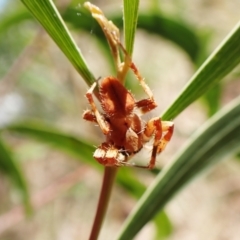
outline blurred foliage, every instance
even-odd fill
[[[154,219],[155,221],[156,230],[156,234],[155,239],[158,240],[166,239],[169,235],[170,236],[173,231],[173,229],[172,224],[170,220],[164,211],[161,211],[159,215],[158,213]]]
[[[50,62],[45,62],[37,56],[46,47],[38,21],[48,33],[88,85],[94,81],[94,77],[88,64],[68,28],[71,27],[71,32],[84,36],[94,30],[94,37],[103,48],[110,65],[112,64],[106,40],[100,28],[96,22],[78,1],[62,7],[58,10],[52,1],[45,0],[41,1],[22,0],[27,9],[20,2],[10,1],[6,3],[5,10],[1,12],[0,33],[0,75],[3,87],[0,91],[3,98],[13,91],[19,94],[25,93],[25,98],[29,100],[27,104],[33,104],[32,116],[44,118],[42,122],[37,122],[28,120],[13,124],[9,121],[7,125],[2,125],[1,129],[2,137],[0,144],[0,170],[6,174],[21,191],[26,209],[30,207],[27,183],[19,162],[12,153],[14,149],[8,142],[8,134],[15,136],[26,136],[31,139],[35,139],[61,151],[82,162],[101,170],[101,166],[92,159],[93,146],[87,140],[80,136],[68,134],[63,130],[43,122],[49,119],[52,113],[47,116],[47,111],[55,111],[54,121],[63,111],[67,114],[73,102],[72,96],[72,83],[62,84],[52,81],[49,72],[54,69]],[[122,234],[130,239],[139,231],[146,222],[153,218],[156,225],[156,239],[163,239],[171,234],[172,230],[171,222],[163,211],[155,215],[183,185],[197,175],[199,171],[208,168],[213,158],[218,156],[218,161],[226,154],[232,153],[239,145],[239,114],[228,109],[228,111],[221,112],[202,128],[201,133],[195,136],[187,146],[180,150],[173,164],[158,175],[153,187],[148,188],[147,192],[140,201],[143,207],[139,203],[137,208],[124,225],[125,230]],[[204,96],[204,101],[208,110],[208,116],[214,115],[221,108],[220,101],[224,83],[218,83],[240,63],[240,31],[238,25],[229,36],[204,63],[175,100],[173,104],[167,108],[163,116],[167,120],[175,118],[179,114],[198,98]],[[206,49],[210,38],[203,38],[195,27],[188,23],[153,9],[148,9],[144,12],[136,12],[136,16],[124,15],[125,28],[122,15],[120,11],[108,16],[119,28],[123,29],[127,47],[131,53],[133,49],[135,29],[132,28],[138,15],[137,28],[144,30],[148,34],[152,34],[170,41],[181,49],[188,57],[194,66],[198,66],[201,61],[209,54]],[[145,190],[145,185],[138,179],[131,169],[122,168],[118,173],[117,181],[131,197],[140,198]],[[37,32],[42,45],[36,48],[36,41],[32,43]],[[33,68],[29,70],[27,60],[39,67],[37,71]],[[28,49],[33,44],[30,53],[22,49]],[[223,155],[219,157],[219,150],[225,151]],[[232,128],[228,128],[228,122],[232,122]],[[125,26],[129,20],[130,28]],[[87,41],[83,47],[89,46]],[[236,112],[240,108],[235,105]],[[17,116],[11,120],[19,120]],[[146,207],[150,214],[141,214],[147,212]],[[51,103],[56,108],[52,110]],[[15,78],[21,81],[16,83]],[[3,88],[7,85],[7,91]],[[196,155],[196,159],[190,156]],[[131,1],[127,1],[131,5]]]
[[[9,147],[7,147],[5,143],[3,143],[0,139],[0,171],[1,171],[7,175],[13,182],[22,192],[23,196],[23,200],[27,212],[30,213],[31,209],[30,203],[29,200],[29,194],[25,179],[24,179],[17,163],[13,156],[13,155],[9,149]]]
[[[123,226],[122,230],[116,239],[123,240],[127,238],[132,239],[139,230],[151,219],[155,216],[158,211],[162,209],[169,200],[185,185],[199,174],[214,164],[226,158],[226,156],[235,154],[239,151],[240,145],[240,97],[230,103],[228,106],[224,108],[211,118],[190,138],[188,142],[174,157],[170,165],[160,172],[155,180],[142,197],[139,203],[128,217]]]

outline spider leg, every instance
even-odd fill
[[[173,134],[174,128],[174,123],[170,121],[162,121],[161,124],[162,124],[162,128],[163,132],[167,132],[166,133],[162,138],[158,146],[157,150],[157,154],[161,153],[165,148],[168,142],[170,141]]]
[[[123,154],[118,148],[116,148],[109,143],[105,142],[106,143],[102,143],[95,151],[93,155],[94,158],[101,164],[105,166],[112,167],[114,167],[123,166],[125,161],[127,160],[127,155]]]
[[[156,156],[164,150],[167,144],[170,140],[172,136],[174,128],[174,123],[169,121],[161,121],[161,119],[157,118],[153,118],[147,122],[145,129],[143,134],[145,139],[144,138],[145,142],[148,142],[150,137],[154,134],[154,139],[151,157],[150,161],[147,167],[147,168],[151,169],[154,168],[156,161]]]
[[[119,68],[121,64],[119,52],[118,47],[118,43],[116,42],[120,41],[120,36],[119,29],[115,26],[113,22],[108,20],[104,15],[104,13],[98,7],[94,5],[89,2],[85,2],[84,5],[91,13],[94,19],[95,18],[97,20],[105,35],[111,49],[111,50],[115,63],[117,69]]]
[[[106,142],[104,143],[102,143],[95,151],[93,155],[96,160],[101,164],[108,167],[131,167],[144,168],[148,168],[148,166],[145,166],[137,165],[133,163],[129,163],[127,161],[135,154],[129,154],[122,149],[115,148],[115,147],[110,144]]]
[[[106,121],[105,120],[101,113],[98,110],[94,102],[93,98],[93,94],[94,88],[95,88],[97,83],[95,81],[93,84],[87,92],[86,95],[88,101],[92,109],[93,110],[87,111],[83,114],[83,118],[87,120],[93,121],[94,122],[96,121],[101,129],[102,131],[105,135],[109,133],[110,129],[108,122]]]
[[[97,120],[95,115],[93,111],[91,110],[87,110],[85,111],[84,111],[83,115],[83,119],[84,119],[91,122],[97,123]]]
[[[153,94],[151,90],[144,80],[145,79],[141,76],[140,72],[136,66],[132,61],[131,57],[130,56],[125,49],[119,40],[118,43],[118,44],[121,49],[125,55],[125,61],[123,62],[130,64],[130,66],[129,66],[132,70],[140,84],[146,94],[147,94],[148,98],[146,99],[141,100],[137,102],[136,101],[136,106],[141,109],[142,112],[144,113],[148,112],[157,107],[157,105],[154,99]]]
[[[150,162],[146,168],[153,169],[155,165],[156,161],[156,157],[158,153],[158,147],[161,142],[162,135],[163,131],[161,120],[158,118],[153,118],[147,122],[145,129],[143,135],[144,133],[145,140],[146,142],[150,140],[149,139],[154,133],[154,139],[152,151]]]

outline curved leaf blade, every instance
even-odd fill
[[[156,34],[169,40],[173,42],[183,49],[190,57],[194,61],[196,61],[200,50],[200,46],[198,37],[194,31],[188,25],[175,20],[170,18],[165,17],[155,13],[149,12],[151,13],[139,13],[137,27],[146,31],[153,34]],[[86,21],[79,21],[77,14],[77,10],[73,8],[69,8],[64,12],[63,17],[65,21],[72,24],[76,28],[80,28],[90,32],[90,29],[94,29],[94,32],[100,40],[105,40],[104,36],[101,31],[100,27],[94,24],[90,19],[90,15],[84,15],[84,18],[86,18]],[[121,28],[123,27],[122,22],[122,16],[118,15],[108,16],[108,19],[111,19],[115,25]],[[82,16],[85,12],[81,12]]]
[[[161,36],[173,42],[183,49],[189,56],[194,63],[198,60],[198,56],[201,49],[200,40],[195,31],[189,26],[187,24],[165,16],[163,16],[159,13],[154,12],[152,13],[140,13],[138,18],[138,22],[137,27],[146,30],[147,32]]]
[[[44,0],[38,1],[34,0],[21,0],[23,3],[44,28],[59,47],[70,61],[86,82],[90,86],[95,80],[93,75],[89,69],[80,50],[77,45],[73,39],[64,22],[60,14],[54,4],[51,0]]]
[[[52,126],[36,121],[27,121],[7,126],[1,131],[10,131],[11,133],[15,133],[35,139],[51,146],[75,158],[93,166],[98,169],[103,169],[103,166],[98,163],[93,157],[93,153],[95,148],[77,137],[70,134],[67,134]],[[118,171],[117,179],[121,186],[129,192],[133,196],[137,198],[141,196],[145,189],[144,185],[142,184],[135,178],[130,173],[129,169],[123,168]]]
[[[24,122],[7,126],[2,130],[6,130],[27,136],[33,138],[46,144],[49,144],[54,147],[78,159],[86,160],[90,164],[97,165],[96,161],[89,161],[89,159],[92,159],[92,155],[94,150],[94,147],[77,138],[77,137],[69,134],[65,134],[52,126],[41,123],[37,121],[26,121]]]
[[[169,108],[164,112],[162,118],[165,119],[173,119],[187,107],[201,96],[235,68],[239,64],[240,60],[240,46],[239,42],[240,36],[240,21],[236,26],[220,45],[216,49],[202,65],[189,81],[189,82]]]
[[[9,28],[17,26],[20,23],[24,21],[32,18],[32,17],[28,11],[24,8],[22,9],[18,9],[18,10],[13,12],[13,13],[8,14],[8,15],[1,19],[0,26],[0,33],[4,33],[4,32],[8,31]]]
[[[8,176],[16,186],[20,189],[25,207],[25,208],[28,213],[31,211],[31,207],[28,189],[26,182],[19,167],[10,150],[2,140],[0,138],[0,170]]]
[[[239,150],[240,146],[240,98],[239,98],[223,109],[215,115],[201,127],[180,152],[176,156],[170,165],[164,169],[157,177],[152,185],[147,190],[142,197],[135,208],[127,219],[120,233],[116,239],[120,240],[127,239],[132,239],[135,235],[148,221],[152,219],[157,212],[162,209],[167,202],[186,184],[204,170],[223,159],[227,155],[233,154]]]
[[[153,12],[147,13],[139,13],[137,27],[143,29],[152,34],[156,34],[169,40],[173,42],[183,49],[195,63],[201,48],[200,46],[198,37],[194,31],[185,23],[180,22]],[[96,23],[92,21],[91,15],[82,8],[80,9],[72,8],[71,6],[66,9],[62,15],[63,19],[74,27],[82,29],[89,32],[94,28],[94,33],[100,41],[105,43],[106,41],[105,37],[100,28]],[[10,27],[15,26],[26,20],[32,19],[32,17],[24,8],[23,10],[14,12],[10,14],[6,17],[0,23],[0,32],[7,31]],[[124,27],[123,26],[122,21],[122,16],[118,15],[113,15],[108,17],[110,19],[120,28]],[[85,21],[79,19],[79,13]],[[108,48],[107,44],[104,45]]]
[[[168,238],[166,237],[170,237],[173,231],[173,227],[170,220],[167,215],[164,211],[160,211],[162,212],[158,212],[154,219],[155,220],[154,224],[155,223],[156,234],[155,239],[158,240],[163,240]]]

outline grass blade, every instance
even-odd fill
[[[167,17],[162,16],[158,13],[151,12],[147,13],[139,13],[137,27],[146,31],[150,33],[156,34],[169,40],[173,42],[183,49],[195,63],[197,59],[200,51],[200,46],[198,37],[194,31],[186,24]],[[99,25],[92,21],[91,15],[83,8],[76,9],[70,6],[64,12],[62,16],[64,20],[72,25],[73,27],[81,29],[89,32],[94,28],[94,33],[98,38],[101,42],[105,43],[106,39]],[[15,26],[26,20],[32,19],[32,16],[24,9],[22,9],[17,11],[10,14],[6,17],[0,23],[0,32],[6,32],[10,27]],[[120,28],[122,28],[122,16],[118,15],[114,15],[107,17],[110,19]],[[81,15],[84,20],[80,21],[79,14]],[[105,44],[106,48],[108,49],[108,45]]]
[[[11,133],[15,133],[35,139],[51,146],[85,163],[90,164],[94,167],[98,169],[102,169],[102,165],[99,164],[93,157],[94,147],[83,141],[77,137],[69,134],[64,133],[51,125],[47,125],[37,121],[26,121],[21,123],[10,125],[1,131],[10,131]],[[131,174],[129,169],[125,168],[121,168],[118,173],[117,180],[120,185],[134,197],[139,198],[145,190],[144,184],[142,184]]]
[[[16,186],[20,189],[25,207],[26,211],[26,212],[30,213],[31,209],[29,195],[28,190],[25,179],[24,178],[17,163],[12,154],[10,150],[2,140],[0,138],[0,170],[8,176]]]
[[[70,61],[86,82],[90,86],[95,80],[93,75],[89,69],[80,50],[70,34],[60,14],[51,0],[43,0],[39,1],[35,0],[21,0],[23,3],[44,28],[59,47]]]
[[[240,37],[240,21],[226,38],[210,56],[202,65],[188,83],[173,103],[164,113],[162,117],[164,119],[172,119],[174,118],[193,102],[201,96],[235,68],[239,64],[240,60],[240,43],[239,45]]]
[[[8,15],[1,19],[0,26],[0,32],[1,34],[7,31],[8,31],[9,28],[18,26],[19,23],[24,22],[24,21],[32,18],[31,14],[24,8],[22,9],[16,9],[18,10],[8,14]]]
[[[60,131],[52,126],[43,124],[37,121],[27,121],[11,125],[1,130],[6,130],[27,136],[33,138],[42,142],[46,144],[49,144],[54,147],[66,153],[75,158],[85,161],[94,165],[99,165],[95,161],[91,161],[93,150],[94,152],[94,147],[79,139],[75,136],[66,134]]]
[[[187,24],[168,17],[163,16],[158,13],[152,12],[154,13],[140,13],[138,19],[138,25],[137,23],[138,28],[143,29],[150,33],[156,34],[169,40],[173,42],[183,49],[189,56],[192,61],[195,62],[197,61],[201,48],[200,44],[200,40],[195,31],[189,26]]]
[[[208,167],[217,162],[218,162],[228,155],[234,154],[235,152],[239,151],[240,145],[240,98],[239,98],[215,115],[195,134],[189,142],[176,156],[170,165],[164,169],[157,177],[152,185],[147,190],[140,200],[135,208],[127,219],[120,233],[116,239],[120,240],[127,239],[132,239],[135,235],[148,221],[152,219],[157,212],[162,209],[167,202],[187,183]]]
[[[150,33],[156,34],[169,40],[173,42],[186,51],[189,56],[193,61],[197,60],[200,49],[199,39],[194,30],[190,28],[187,24],[180,22],[170,18],[165,17],[155,13],[150,12],[148,13],[139,13],[137,27],[146,31]],[[84,12],[79,9],[77,10],[74,8],[69,7],[63,14],[63,17],[66,22],[70,23],[73,27],[83,29],[89,32],[92,29],[94,29],[94,33],[100,40],[105,41],[104,35],[98,25],[91,21],[91,16],[88,14],[84,14]],[[109,16],[108,15],[108,19],[112,20],[114,24],[120,28],[122,28],[122,16],[118,14],[115,15]],[[79,18],[77,14],[79,11],[86,20],[87,21],[79,21]]]
[[[124,33],[125,45],[126,49],[130,56],[132,55],[133,51],[134,41],[136,28],[138,16],[138,14],[139,0],[125,0],[123,1],[124,11],[123,13],[124,17]]]
[[[154,219],[155,220],[154,224],[155,223],[156,234],[155,239],[158,240],[165,240],[170,236],[173,231],[173,227],[168,217],[164,211],[160,211],[162,212],[158,212]]]

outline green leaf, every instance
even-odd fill
[[[49,145],[85,163],[90,164],[94,167],[98,169],[103,169],[103,166],[98,163],[93,157],[93,153],[95,148],[77,137],[69,134],[64,133],[58,129],[50,125],[44,124],[42,122],[34,121],[26,121],[21,123],[10,125],[2,130],[23,135],[37,140]],[[126,168],[121,168],[118,173],[117,178],[118,183],[134,197],[138,198],[142,195],[145,190],[145,186],[136,179],[131,173],[130,169]]]
[[[150,33],[156,34],[169,40],[173,42],[186,51],[192,60],[195,61],[197,58],[200,51],[200,46],[198,37],[194,31],[186,24],[175,20],[170,18],[165,17],[155,13],[150,12],[148,13],[139,13],[137,27],[146,31]],[[83,11],[81,14],[87,21],[79,21],[79,17],[77,15],[78,10],[74,8],[68,8],[63,15],[64,20],[71,24],[76,28],[80,28],[90,32],[91,29],[94,29],[94,33],[97,37],[103,41],[105,41],[104,35],[101,30],[100,27],[92,22],[90,15],[86,15]],[[120,28],[122,28],[122,15],[112,15],[107,18],[111,20]]]
[[[158,213],[154,219],[154,221],[156,229],[156,235],[155,239],[158,240],[165,239],[170,236],[173,230],[172,227],[172,225],[167,215],[164,211],[162,211]]]
[[[131,56],[133,52],[134,41],[136,28],[138,16],[138,14],[139,0],[124,0],[123,2],[124,10],[124,14],[123,12],[124,18],[123,17],[124,23],[124,32],[125,46],[127,51],[130,55]]]
[[[172,119],[174,118],[193,102],[201,96],[208,90],[221,80],[225,76],[229,73],[239,64],[240,60],[240,46],[239,42],[240,36],[240,21],[237,25],[221,44],[217,48],[210,56],[202,65],[194,75],[173,103],[164,113],[162,117],[164,119]]]
[[[138,28],[143,29],[152,34],[156,34],[169,40],[173,42],[183,49],[189,56],[193,62],[197,62],[199,54],[201,50],[200,40],[196,33],[194,29],[193,29],[187,24],[171,18],[163,16],[158,13],[154,12],[153,13],[140,13],[138,19],[138,25],[137,23]]]
[[[127,239],[132,239],[135,235],[147,222],[153,218],[158,211],[162,209],[167,202],[187,183],[206,169],[223,159],[227,156],[239,151],[240,145],[240,97],[215,115],[201,127],[175,157],[169,166],[162,170],[154,182],[147,190],[139,201],[137,205],[125,222],[120,233],[116,239],[120,240]]]
[[[221,99],[222,88],[221,84],[217,84],[212,88],[205,94],[204,93],[203,99],[206,105],[208,112],[208,116],[210,117],[218,111],[220,107],[220,103]]]
[[[29,12],[27,12],[25,8],[23,9],[18,9],[12,13],[8,14],[8,15],[1,19],[0,26],[0,33],[2,33],[6,32],[9,28],[14,27],[15,27],[20,23],[24,21],[32,18]]]
[[[42,122],[34,121],[27,121],[21,123],[10,125],[3,130],[17,133],[37,140],[50,145],[55,148],[75,158],[93,166],[98,169],[101,169],[102,167],[93,157],[94,147],[88,144],[81,140],[77,137],[69,134],[66,134],[54,127],[49,125],[43,124]],[[146,188],[132,173],[131,169],[127,168],[120,168],[118,172],[117,178],[117,182],[134,198],[140,198],[144,192]],[[157,219],[155,222],[159,222]]]
[[[146,189],[146,188],[136,177],[133,173],[131,169],[124,167],[122,168],[120,168],[117,175],[117,180],[120,185],[133,197],[137,199],[139,199],[142,195]]]
[[[6,130],[22,134],[40,141],[46,144],[49,144],[54,147],[76,158],[91,164],[95,166],[101,166],[92,158],[94,147],[79,139],[75,136],[68,134],[63,133],[53,126],[41,123],[37,121],[26,121],[8,126],[2,130]]]
[[[48,33],[63,52],[73,65],[87,83],[89,86],[96,80],[93,75],[90,71],[84,59],[80,50],[70,34],[59,13],[54,4],[51,0],[43,0],[39,1],[35,0],[21,0],[32,14],[35,17]]]
[[[190,57],[194,62],[197,60],[200,50],[200,46],[198,37],[193,29],[186,24],[187,23],[180,22],[171,18],[162,16],[158,13],[154,12],[147,13],[139,13],[137,27],[146,31],[153,34],[156,34],[169,40],[173,42],[183,49]],[[73,27],[82,29],[89,33],[94,29],[94,34],[101,42],[105,44],[106,50],[108,48],[105,37],[101,29],[98,24],[94,22],[90,14],[83,8],[79,8],[77,9],[70,6],[64,12],[62,16],[64,20],[72,25]],[[24,10],[18,10],[18,11],[11,13],[0,22],[0,32],[7,31],[8,28],[17,26],[17,25],[26,20],[32,19],[32,17],[29,13]],[[123,27],[122,19],[121,15],[117,14],[117,15],[108,16],[108,19],[112,20],[119,28]]]
[[[19,167],[10,150],[2,140],[0,138],[0,171],[1,171],[6,174],[19,189],[22,195],[23,200],[27,214],[31,212],[31,207],[30,202],[28,189],[26,184],[26,180],[25,180]]]

